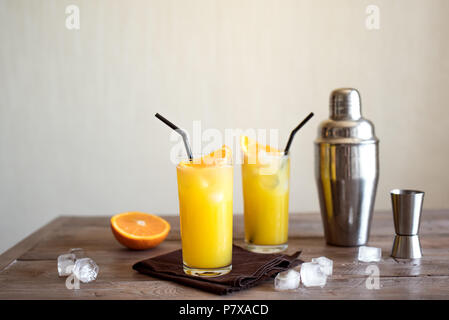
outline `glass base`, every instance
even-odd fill
[[[216,277],[224,275],[228,273],[232,270],[232,265],[230,265],[220,268],[211,268],[205,269],[207,268],[193,268],[189,267],[184,264],[183,269],[186,274],[201,277]]]
[[[259,253],[265,253],[267,254],[272,253],[276,253],[281,252],[287,249],[288,248],[288,244],[287,243],[278,245],[259,245],[248,243],[246,241],[245,245],[247,250],[252,252]]]

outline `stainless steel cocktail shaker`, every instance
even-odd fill
[[[342,246],[358,246],[366,244],[368,240],[379,175],[378,139],[375,135],[373,124],[368,120],[364,119],[361,114],[361,102],[359,93],[356,89],[348,88],[334,90],[330,96],[330,117],[320,124],[317,138],[315,142],[315,174],[318,190],[320,206],[326,241],[328,244]]]

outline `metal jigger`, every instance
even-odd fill
[[[391,196],[393,212],[394,223],[396,235],[394,240],[391,257],[405,259],[418,259],[422,257],[422,251],[418,235],[422,208],[424,196],[424,191],[395,189],[390,192]]]

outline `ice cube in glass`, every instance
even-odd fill
[[[211,193],[209,194],[211,202],[220,202],[224,200],[225,196],[223,192],[217,191],[215,192],[211,191]]]
[[[263,175],[263,174],[259,176],[259,181],[262,187],[266,189],[272,189],[276,188],[279,185],[280,181],[278,175]]]

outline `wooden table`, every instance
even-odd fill
[[[145,251],[130,251],[120,246],[113,237],[109,227],[109,217],[77,217],[65,216],[57,218],[10,249],[0,256],[0,299],[449,299],[449,210],[423,212],[420,234],[424,257],[420,260],[412,261],[395,261],[390,255],[394,232],[391,212],[375,212],[369,245],[381,247],[383,251],[383,261],[374,264],[378,266],[380,271],[380,290],[370,290],[366,288],[366,267],[371,264],[356,262],[357,248],[350,248],[327,246],[324,241],[320,215],[316,214],[291,214],[290,223],[289,253],[302,249],[301,259],[309,262],[313,257],[324,256],[334,259],[334,273],[324,288],[300,288],[295,291],[283,292],[274,292],[272,280],[265,282],[255,288],[225,296],[218,296],[140,274],[131,269],[132,264],[142,259],[158,255],[180,248],[178,217],[165,217],[173,225],[169,236],[159,247]],[[58,277],[56,260],[58,255],[76,247],[83,247],[89,256],[97,262],[100,267],[99,277],[94,283],[82,284],[80,290],[68,290],[65,285],[65,278]],[[235,244],[242,244],[243,228],[242,216],[235,215],[234,230]]]

